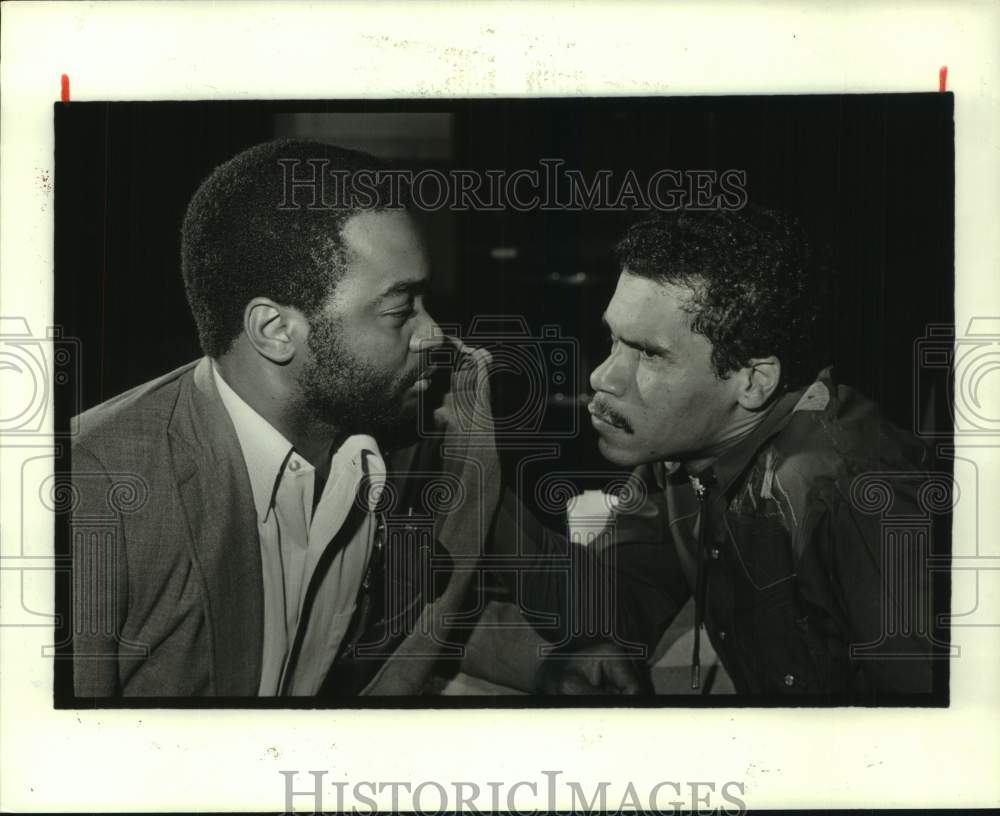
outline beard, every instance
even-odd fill
[[[332,427],[344,435],[367,434],[375,438],[381,448],[388,449],[407,443],[417,436],[417,414],[416,401],[408,402],[406,393],[421,375],[418,367],[401,375],[396,372],[380,369],[360,359],[344,343],[340,322],[332,318],[317,317],[313,320],[307,343],[312,357],[300,373],[299,384],[306,415]]]

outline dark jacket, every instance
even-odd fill
[[[929,559],[946,566],[950,531],[951,474],[934,468],[917,440],[882,420],[875,405],[852,389],[836,385],[827,369],[811,387],[781,396],[760,426],[721,457],[695,484],[680,466],[642,465],[630,476],[628,493],[588,547],[576,546],[541,525],[508,492],[502,498],[494,533],[500,540],[520,540],[519,548],[553,555],[547,590],[538,580],[526,597],[539,606],[542,591],[549,592],[548,609],[562,610],[562,625],[539,631],[570,653],[595,640],[616,640],[632,657],[648,660],[670,623],[693,596],[704,626],[738,693],[766,702],[793,696],[827,702],[872,704],[898,697],[940,691],[947,645],[935,639]],[[948,590],[946,571],[937,574],[938,589]],[[558,573],[573,580],[555,581]]]
[[[651,649],[692,593],[712,643],[739,693],[754,695],[814,695],[850,702],[874,702],[888,694],[929,693],[934,685],[934,656],[941,657],[941,644],[934,641],[928,557],[947,553],[946,540],[933,541],[935,528],[946,534],[951,488],[950,473],[932,470],[925,450],[915,439],[882,420],[874,404],[849,388],[836,385],[828,368],[810,388],[781,397],[760,427],[694,480],[681,467],[645,466],[637,474],[650,491],[641,507],[616,519],[614,541],[599,556],[614,579],[618,633]]]

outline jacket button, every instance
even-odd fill
[[[719,559],[720,555],[720,552],[718,548],[713,548],[710,552],[711,558],[715,560]]]
[[[718,634],[719,639],[723,641],[726,640],[727,636],[727,632],[723,630],[720,630]]]
[[[792,674],[786,674],[784,677],[784,684],[789,687],[794,685],[795,679]]]

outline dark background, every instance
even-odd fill
[[[836,275],[829,303],[837,377],[873,397],[896,424],[912,428],[918,401],[924,416],[941,394],[914,392],[914,344],[931,324],[953,321],[953,130],[951,93],[895,95],[315,103],[69,103],[55,107],[56,141],[56,322],[82,343],[81,405],[61,406],[64,415],[87,408],[201,355],[179,274],[180,225],[187,202],[202,179],[217,165],[247,146],[282,135],[315,137],[424,167],[476,169],[539,169],[539,158],[559,158],[588,177],[601,168],[619,179],[631,168],[641,176],[659,169],[745,169],[750,201],[791,211],[829,252]],[[535,337],[548,324],[577,342],[576,388],[549,383],[541,438],[554,429],[579,428],[577,441],[562,439],[558,465],[568,470],[607,471],[579,396],[588,389],[587,378],[608,347],[599,319],[618,276],[611,249],[627,224],[643,213],[575,212],[444,213],[425,218],[435,273],[433,314],[440,321],[468,326],[475,315],[522,315]],[[515,410],[524,393],[501,378],[496,387],[499,415]],[[516,250],[516,258],[498,261],[492,253],[497,247]]]

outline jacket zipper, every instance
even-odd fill
[[[700,650],[701,629],[704,621],[707,584],[706,556],[708,541],[707,523],[708,519],[708,487],[697,477],[689,477],[699,504],[698,535],[696,565],[695,596],[695,622],[691,669],[691,688],[694,690],[699,688],[701,684]]]

